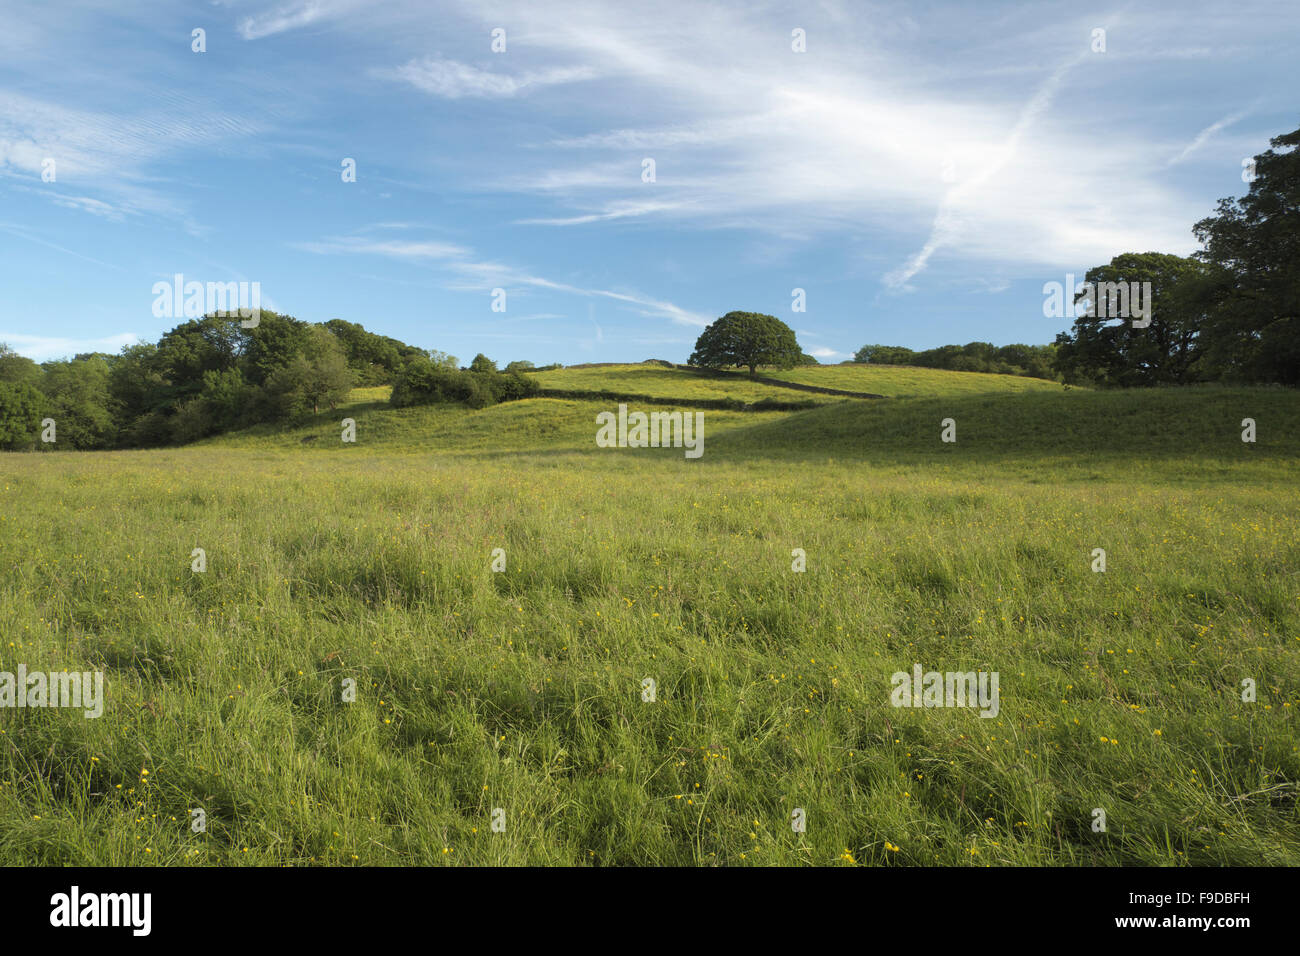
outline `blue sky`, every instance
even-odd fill
[[[972,341],[1049,343],[1070,321],[1043,317],[1043,287],[1129,251],[1194,252],[1191,228],[1222,197],[1244,193],[1241,162],[1300,124],[1295,94],[1300,5],[1289,3],[802,3],[363,2],[359,0],[61,3],[0,7],[0,340],[39,360],[153,339],[183,319],[155,318],[153,285],[178,273],[198,282],[258,281],[264,306],[315,322],[339,317],[426,348],[538,362],[685,360],[702,326],[731,309],[773,313],[794,327],[806,351],[839,362],[866,342],[924,347]],[[794,288],[806,290],[806,312],[791,311]],[[356,160],[356,182],[343,182],[343,159]],[[505,312],[491,310],[495,288],[506,290]],[[206,52],[192,51],[194,29],[204,29]],[[794,29],[805,31],[806,52],[792,50]],[[496,29],[505,30],[505,51],[491,50]],[[644,159],[655,160],[654,182],[643,181]]]

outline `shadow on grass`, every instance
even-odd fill
[[[1113,391],[1070,391],[894,400],[887,403],[847,402],[794,414],[778,422],[730,429],[714,438],[708,451],[715,457],[789,458],[797,460],[860,459],[883,463],[976,462],[994,463],[1075,458],[1082,464],[1110,457],[1139,461],[1201,459],[1209,465],[1229,465],[1244,461],[1300,459],[1300,392],[1284,389],[1189,388]],[[1242,440],[1244,418],[1255,421],[1256,442]],[[953,442],[941,440],[947,421],[951,419]]]

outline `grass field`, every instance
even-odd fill
[[[646,365],[616,365],[558,369],[531,375],[546,389],[621,393],[687,401],[729,399],[752,403],[766,399],[783,402],[800,401],[823,403],[835,401],[836,397],[780,388],[742,373],[729,373],[710,376],[660,366]]]
[[[957,372],[917,367],[863,364],[808,366],[785,370],[772,369],[761,371],[761,375],[771,379],[843,390],[876,394],[899,398],[968,395],[990,393],[1060,391],[1062,386],[1054,382],[1026,377],[969,372]]]
[[[763,369],[753,379],[741,370],[706,376],[654,365],[603,365],[552,370],[532,375],[545,388],[634,393],[683,400],[733,398],[752,403],[764,399],[829,403],[838,400],[833,396],[785,389],[764,380],[793,383],[892,397],[929,397],[1017,392],[1060,391],[1061,385],[1040,379],[979,373],[955,372],[924,368],[860,364],[802,367],[791,369]]]
[[[705,455],[691,462],[677,449],[597,449],[594,417],[611,403],[539,398],[473,412],[457,408],[387,409],[382,389],[294,431],[259,430],[165,451],[0,456],[0,670],[104,670],[107,702],[99,720],[65,710],[0,709],[0,864],[136,864],[1235,865],[1300,863],[1300,532],[1295,491],[1300,449],[1300,395],[1283,389],[1092,392],[1021,379],[908,369],[825,368],[780,373],[794,381],[911,397],[839,401],[798,413],[705,411]],[[891,673],[923,669],[999,672],[1001,711],[891,707]],[[635,377],[593,368],[589,387],[688,398],[710,381],[667,369]],[[340,442],[342,416],[357,419],[357,443]],[[1240,441],[1242,418],[1257,420],[1258,443]],[[940,442],[940,419],[956,420],[957,442]],[[207,812],[206,833],[190,832],[192,809]],[[207,572],[189,570],[196,547],[206,549]],[[1092,572],[1093,548],[1106,549],[1106,573]],[[792,572],[794,548],[806,551],[807,571]],[[506,570],[491,571],[493,549],[505,549]],[[1256,681],[1258,700],[1242,701],[1245,678]],[[794,809],[806,812],[806,833],[791,829]],[[356,681],[356,702],[340,700],[347,678]],[[643,679],[655,680],[657,700],[643,701]]]

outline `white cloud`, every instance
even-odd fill
[[[294,243],[292,247],[319,254],[341,254],[348,253],[368,255],[378,255],[398,259],[440,261],[456,259],[469,255],[469,250],[459,245],[434,241],[374,240],[356,236],[327,239],[323,241]]]
[[[478,291],[500,287],[520,286],[576,296],[605,298],[631,306],[641,315],[668,319],[678,324],[702,327],[712,321],[701,314],[639,293],[581,287],[544,278],[503,263],[471,258],[472,251],[461,246],[443,242],[387,241],[352,236],[331,238],[323,241],[294,243],[292,247],[316,254],[352,254],[375,255],[409,262],[418,261],[434,264],[459,278],[447,284],[447,288],[463,291]]]
[[[1243,110],[1224,117],[1201,130],[1192,141],[1170,160],[1167,165],[1171,166],[1181,163],[1202,146],[1218,132],[1234,124],[1246,116],[1251,111]]]
[[[1086,50],[1061,65],[1040,85],[1023,109],[1016,123],[1003,143],[977,169],[976,173],[952,188],[945,197],[936,216],[930,235],[923,247],[902,266],[885,275],[885,284],[893,288],[902,286],[925,267],[934,252],[959,238],[964,222],[961,210],[971,213],[978,207],[969,200],[979,200],[978,190],[1016,157],[1022,139],[1033,124],[1050,106],[1065,76],[1090,55]]]
[[[118,353],[125,346],[137,344],[141,341],[134,333],[122,333],[102,338],[84,339],[38,336],[0,331],[0,341],[9,345],[17,352],[38,362],[71,357],[77,354],[92,352]]]
[[[990,22],[955,9],[949,29],[962,36],[963,19],[973,28],[971,49],[936,62],[929,46],[917,46],[921,25],[856,13],[811,31],[808,55],[789,53],[787,24],[742,6],[682,7],[667,0],[649,9],[617,10],[576,2],[559,18],[548,5],[508,3],[488,13],[462,7],[482,23],[509,20],[513,35],[527,36],[529,56],[589,66],[601,79],[593,89],[588,129],[535,142],[512,156],[510,176],[496,187],[539,196],[556,207],[516,221],[546,227],[592,227],[642,216],[702,228],[758,230],[792,245],[829,234],[917,243],[915,251],[882,269],[887,286],[902,291],[942,255],[945,269],[1006,262],[1027,275],[1045,266],[1102,261],[1129,249],[1160,248],[1183,253],[1196,247],[1189,226],[1204,210],[1161,176],[1165,159],[1141,110],[1106,120],[1106,137],[1077,120],[1077,101],[1119,75],[1117,52],[1128,51],[1130,74],[1145,53],[1188,49],[1200,34],[1195,20],[1172,26],[1157,12],[1128,11],[1123,25],[1111,20],[1113,53],[1093,54],[1089,46],[1092,18],[1016,26],[1005,9]],[[648,187],[639,180],[641,156],[656,158],[658,181]],[[956,182],[944,182],[943,168],[950,157],[957,169]],[[627,126],[627,115],[643,117],[643,126]]]
[[[807,350],[809,354],[818,359],[836,359],[849,357],[852,353],[847,353],[839,352],[829,348],[820,347]]]
[[[448,99],[471,98],[499,98],[510,97],[527,90],[590,79],[596,75],[595,71],[586,67],[560,67],[514,75],[508,73],[488,71],[457,61],[430,57],[413,61],[391,70],[376,70],[377,75],[406,82],[426,93]]]
[[[628,201],[617,201],[606,205],[606,211],[570,217],[552,218],[538,218],[515,220],[516,224],[557,225],[578,225],[624,218],[645,216],[652,213],[678,209],[686,203],[679,202],[648,201],[644,202]]]
[[[283,4],[260,15],[246,17],[240,22],[239,30],[245,40],[256,40],[337,17],[362,6],[355,0],[304,0],[304,2]]]
[[[174,199],[148,172],[155,164],[192,150],[225,146],[261,131],[261,125],[205,104],[185,102],[182,109],[149,108],[138,113],[82,109],[51,98],[39,98],[8,90],[0,90],[0,174],[59,205],[113,220],[139,216],[162,217],[184,221],[193,233],[199,228],[188,221],[185,202]],[[53,160],[54,182],[40,180],[46,159]],[[67,193],[70,184],[76,184],[77,194]],[[97,191],[101,196],[85,196],[86,191]]]

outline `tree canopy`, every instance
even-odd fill
[[[1217,280],[1216,271],[1199,261],[1174,255],[1150,252],[1122,254],[1086,273],[1085,282],[1129,289],[1149,283],[1150,299],[1142,304],[1151,322],[1144,327],[1131,313],[1137,310],[1131,303],[1126,316],[1110,317],[1108,308],[1081,309],[1070,334],[1058,335],[1057,368],[1067,380],[1126,387],[1163,384],[1187,384],[1208,377],[1201,365],[1207,302],[1203,295]]]
[[[699,337],[687,364],[710,368],[747,367],[752,376],[759,365],[769,365],[781,368],[790,368],[801,363],[803,353],[791,328],[774,316],[758,313],[733,311],[726,314],[707,327]]]
[[[865,345],[854,354],[854,362],[884,365],[900,365],[963,371],[1018,375],[1050,379],[1054,377],[1056,346],[1015,344],[999,347],[987,342],[973,342],[962,346],[950,345],[919,351],[900,346],[876,345]]]
[[[40,418],[48,416],[56,421],[57,441],[41,449],[136,447],[181,443],[264,422],[293,422],[327,409],[334,410],[357,382],[393,381],[413,358],[429,361],[424,350],[368,331],[359,325],[338,320],[316,325],[263,309],[257,325],[246,329],[237,316],[213,314],[183,322],[163,334],[157,342],[127,346],[117,355],[91,353],[39,365],[0,343],[0,431],[0,447],[33,447]]]
[[[458,369],[428,358],[414,360],[405,367],[394,386],[390,402],[395,407],[441,403],[460,403],[472,408],[481,408],[504,401],[514,400],[537,394],[540,390],[538,383],[516,370],[504,372],[498,370],[495,362],[479,353],[467,369]]]
[[[1223,271],[1220,281],[1209,284],[1203,294],[1209,304],[1207,353],[1215,369],[1241,381],[1300,384],[1300,148],[1300,129],[1270,140],[1270,149],[1254,158],[1255,176],[1245,197],[1220,199],[1216,214],[1197,222],[1193,233],[1206,247],[1194,257]]]

